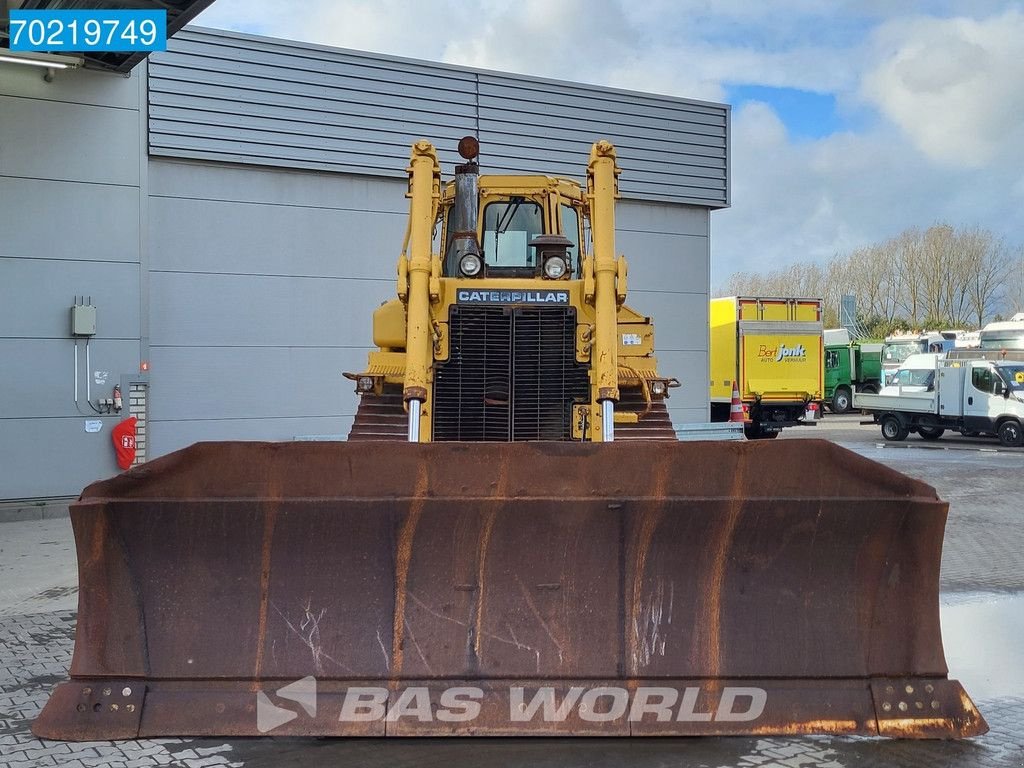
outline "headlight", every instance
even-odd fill
[[[463,256],[460,262],[460,270],[466,277],[473,277],[480,273],[482,266],[482,261],[478,255],[470,253]]]
[[[652,380],[650,383],[650,391],[653,396],[663,396],[666,392],[666,382],[659,380]]]
[[[374,379],[370,376],[360,376],[357,380],[357,391],[361,393],[369,392],[374,389]]]
[[[568,267],[565,260],[558,256],[551,256],[544,263],[544,274],[550,279],[558,279],[565,275]]]

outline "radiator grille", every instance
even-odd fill
[[[589,401],[588,367],[575,362],[575,308],[564,307],[453,306],[449,318],[450,358],[435,367],[433,439],[439,441],[571,440],[571,405]]]

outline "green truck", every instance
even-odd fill
[[[824,389],[824,402],[833,413],[840,414],[850,411],[853,405],[853,393],[858,392],[878,394],[882,386],[881,342],[852,341],[846,329],[824,330],[825,364]]]

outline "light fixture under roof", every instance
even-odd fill
[[[82,66],[83,60],[79,57],[49,53],[12,51],[0,49],[0,64],[8,63],[33,66],[44,69],[43,79],[50,83],[56,70],[76,69]]]
[[[27,52],[3,50],[0,53],[0,62],[28,65],[51,69],[71,69],[80,67],[83,61],[80,57],[38,52]]]

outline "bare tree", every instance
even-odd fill
[[[901,308],[912,325],[917,325],[921,317],[923,294],[921,282],[915,277],[922,267],[922,234],[916,227],[905,231],[890,241],[895,261],[904,278],[901,282],[900,303]]]
[[[995,313],[995,308],[1005,292],[1015,266],[1012,252],[1007,248],[1004,242],[995,238],[991,232],[974,229],[961,235],[961,251],[969,256],[970,270],[965,283],[966,301],[979,327]]]
[[[860,249],[850,254],[851,272],[854,277],[854,293],[859,299],[865,313],[880,317],[890,322],[894,320],[898,313],[901,278],[898,267],[892,257],[891,251],[883,244]]]
[[[937,223],[925,230],[911,227],[893,238],[837,256],[826,263],[800,262],[764,272],[741,272],[731,275],[719,295],[806,296],[823,298],[826,324],[837,325],[841,295],[852,294],[857,298],[858,312],[879,327],[907,326],[907,330],[940,327],[978,327],[997,314],[1008,316],[1024,309],[1024,247],[1010,248],[989,231],[976,228],[959,231],[946,223]]]
[[[1024,245],[1011,252],[1010,261],[1010,267],[1003,298],[1002,311],[1003,316],[1009,317],[1019,312],[1024,312]]]

